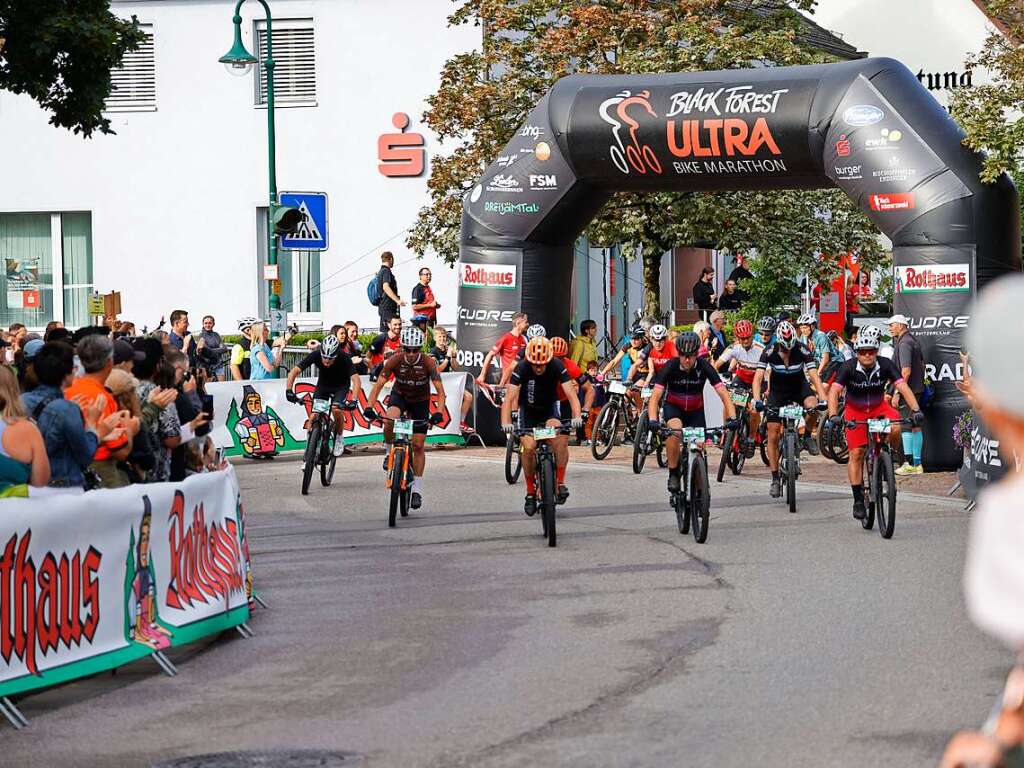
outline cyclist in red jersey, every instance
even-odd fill
[[[514,369],[522,349],[526,346],[527,340],[524,334],[528,324],[527,313],[519,312],[512,315],[512,329],[502,336],[485,357],[476,381],[480,384],[486,385],[492,362],[495,357],[499,357],[501,372],[499,387],[506,387]]]
[[[715,369],[721,370],[725,365],[733,375],[733,387],[749,390],[752,395],[753,383],[759,362],[765,346],[753,340],[754,332],[752,323],[747,320],[739,320],[733,328],[734,344],[725,350],[714,364]],[[752,396],[746,407],[751,436],[756,434],[760,424],[760,414],[753,408]]]
[[[648,363],[648,372],[643,384],[644,388],[650,387],[653,377],[672,359],[678,356],[675,345],[667,341],[668,335],[668,330],[663,324],[655,324],[648,330],[648,336],[651,341],[640,353],[633,368],[637,368],[644,363]],[[635,371],[631,369],[630,379]]]

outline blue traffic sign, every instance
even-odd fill
[[[326,193],[284,192],[279,195],[279,201],[281,205],[297,208],[304,217],[296,234],[287,237],[281,236],[279,245],[280,249],[297,250],[313,250],[322,251],[328,249],[328,199]]]

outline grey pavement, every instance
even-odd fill
[[[640,477],[622,465],[577,463],[569,467],[570,501],[559,511],[559,547],[544,546],[538,521],[521,513],[522,486],[508,487],[494,451],[430,451],[424,509],[388,530],[379,455],[358,453],[340,460],[334,484],[299,496],[299,464],[288,460],[239,467],[258,591],[271,607],[253,617],[254,639],[229,636],[174,652],[180,675],[167,679],[148,661],[21,700],[32,727],[19,733],[0,728],[0,766],[147,766],[185,756],[234,750],[326,750],[359,753],[372,766],[934,766],[951,732],[982,722],[1013,659],[971,627],[959,588],[968,522],[959,501],[908,495],[900,500],[895,537],[886,542],[851,519],[848,488],[817,484],[802,486],[797,514],[767,496],[764,479],[731,478],[714,488],[710,537],[704,546],[678,532],[664,492],[665,473],[650,465]]]

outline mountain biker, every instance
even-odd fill
[[[818,329],[816,315],[812,312],[808,312],[798,316],[797,325],[801,342],[811,351],[815,359],[819,378],[826,382],[825,370],[829,367],[829,363],[837,358],[837,352],[833,347],[826,334]]]
[[[766,316],[761,318],[758,324],[758,333],[760,342],[765,348],[774,343],[774,334],[778,323],[772,316]]]
[[[589,414],[597,392],[577,364],[569,356],[569,346],[565,339],[560,337],[552,337],[551,341],[554,358],[564,365],[577,390],[577,398],[579,398],[579,390],[583,391],[583,400],[581,406],[581,413]],[[560,415],[563,419],[571,418],[569,402],[564,390],[559,393]]]
[[[762,394],[765,374],[770,370],[771,386],[768,395],[768,405],[774,409],[793,403],[802,404],[805,409],[814,409],[818,402],[826,400],[826,393],[817,373],[813,356],[807,348],[797,342],[797,331],[789,321],[781,321],[776,328],[776,342],[765,349],[759,362],[753,385],[753,395],[756,407],[763,407]],[[782,435],[782,420],[777,414],[767,416],[768,445],[767,451],[772,478],[769,493],[772,498],[778,498],[781,494],[781,481],[779,469],[779,446]],[[816,456],[817,446],[810,447],[813,442],[812,434],[817,422],[817,414],[813,410],[804,418],[808,436],[805,441],[811,454]],[[808,378],[814,387],[814,392],[808,384]]]
[[[650,342],[640,353],[630,372],[630,379],[641,364],[646,364],[649,369],[644,380],[643,386],[648,387],[653,378],[669,361],[677,356],[676,345],[667,343],[668,329],[664,325],[659,323],[651,326],[648,332]]]
[[[612,359],[600,369],[599,375],[604,376],[622,362],[624,370],[622,378],[625,383],[629,380],[629,373],[644,347],[646,342],[646,333],[641,327],[636,327],[631,334],[630,341],[623,345]],[[647,372],[645,364],[642,369],[637,368],[639,373],[645,376]],[[628,367],[625,363],[628,359]]]
[[[514,408],[519,408],[519,426],[523,429],[545,426],[561,427],[559,407],[559,393],[564,393],[570,405],[573,429],[578,429],[582,422],[580,404],[566,367],[554,357],[551,341],[541,335],[527,342],[526,359],[516,365],[510,379],[508,392],[502,404],[501,419],[502,428],[508,435],[513,431],[512,412]],[[536,466],[536,441],[529,433],[521,436],[522,460],[526,485],[524,511],[529,516],[534,515],[537,509],[535,476]],[[556,465],[556,502],[561,505],[567,500],[569,492],[565,483],[565,475],[568,462],[568,435],[558,434],[552,442]]]
[[[477,382],[482,385],[486,385],[492,361],[496,357],[500,359],[501,371],[499,387],[506,387],[520,351],[525,347],[527,340],[523,334],[529,324],[527,314],[523,312],[518,312],[512,315],[512,328],[500,338],[486,355],[477,378]]]
[[[734,427],[736,414],[734,406],[722,381],[707,357],[698,357],[702,341],[693,331],[680,334],[675,340],[673,347],[677,354],[663,365],[657,376],[652,394],[648,404],[648,414],[651,430],[661,427],[658,419],[659,407],[664,394],[664,418],[668,427],[678,430],[684,427],[706,427],[703,395],[705,383],[710,382],[722,401],[726,423],[729,428]],[[678,493],[681,486],[681,471],[680,464],[681,444],[680,435],[672,433],[665,442],[669,470],[668,489],[670,493]]]
[[[295,380],[303,371],[315,365],[317,369],[317,381],[313,396],[314,400],[330,400],[332,405],[331,410],[336,429],[336,436],[332,450],[334,457],[340,457],[344,449],[343,433],[344,421],[341,405],[352,395],[351,400],[357,401],[362,394],[360,378],[352,362],[351,356],[341,350],[337,336],[327,335],[318,347],[308,354],[288,372],[285,394],[287,401],[294,403],[300,402],[293,389]]]
[[[860,330],[855,347],[856,359],[847,361],[841,365],[829,392],[829,426],[837,430],[845,421],[859,421],[876,418],[900,420],[900,413],[888,403],[885,397],[886,386],[891,382],[912,410],[911,418],[916,425],[923,424],[924,418],[917,400],[900,371],[891,360],[879,356],[880,332],[877,327],[868,326]],[[859,520],[864,519],[866,512],[863,495],[863,459],[868,441],[867,424],[861,424],[845,431],[849,454],[847,473],[854,497],[853,517]],[[889,434],[890,445],[896,450],[901,444],[901,428],[894,423]],[[838,415],[838,400],[844,388],[847,394],[843,418]]]
[[[413,481],[410,508],[419,509],[422,503],[422,481],[425,470],[424,444],[429,422],[436,425],[443,421],[446,410],[446,397],[441,378],[434,359],[422,351],[425,336],[419,328],[407,327],[402,330],[400,336],[401,349],[387,360],[367,399],[368,404],[362,413],[370,421],[381,421],[382,417],[374,405],[385,383],[393,376],[394,381],[388,401],[384,430],[386,454],[390,453],[390,447],[394,440],[394,421],[404,416],[415,421],[411,442],[412,446]],[[436,412],[430,413],[431,383],[437,393]],[[383,466],[387,469],[387,455]]]
[[[764,346],[753,339],[753,324],[747,320],[740,320],[733,327],[734,344],[727,349],[715,363],[715,368],[719,370],[726,364],[733,373],[733,386],[751,393],[759,361],[764,350]],[[747,410],[751,436],[756,434],[759,426],[760,415],[753,407],[753,403],[748,401]],[[753,444],[746,449],[753,450]]]

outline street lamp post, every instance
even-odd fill
[[[275,64],[272,53],[272,17],[270,8],[266,0],[258,0],[265,10],[267,55],[263,65],[266,72],[267,92],[268,159],[269,181],[269,202],[267,222],[268,238],[268,264],[274,266],[278,264],[277,235],[295,232],[302,217],[296,209],[279,205],[276,176],[275,114],[274,93],[274,72]],[[237,0],[232,21],[234,25],[234,42],[228,53],[218,60],[233,70],[245,72],[259,62],[245,47],[242,41],[240,8],[246,0]],[[280,297],[271,290],[269,298],[269,309],[274,310],[280,309]]]

